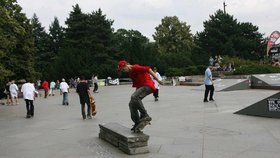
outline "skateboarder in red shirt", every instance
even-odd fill
[[[154,83],[150,75],[152,75],[157,82],[158,80],[158,83],[163,84],[163,82],[157,78],[157,76],[152,70],[149,66],[141,66],[137,64],[133,65],[129,64],[127,61],[123,60],[118,62],[118,71],[123,71],[127,73],[130,77],[132,79],[133,85],[136,89],[136,91],[131,95],[131,99],[129,103],[130,112],[131,114],[131,118],[134,123],[134,125],[132,129],[131,130],[135,132],[137,132],[144,128],[146,124],[145,123],[143,124],[142,122],[148,122],[152,120],[152,119],[148,114],[144,106],[143,107],[142,99],[148,95],[154,92],[155,92],[156,88],[155,89]]]

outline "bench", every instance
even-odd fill
[[[104,140],[117,147],[124,152],[130,155],[141,154],[147,153],[149,152],[148,148],[148,144],[149,136],[143,133],[134,133],[128,128],[117,123],[108,123],[104,124],[99,124],[100,129],[99,138]]]

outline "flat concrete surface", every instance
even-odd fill
[[[149,143],[149,147],[150,153],[142,155],[130,156],[125,154],[113,146],[98,138],[99,128],[98,124],[112,122],[117,122],[127,127],[131,127],[132,123],[130,119],[128,104],[131,94],[135,90],[128,85],[126,86],[118,86],[102,87],[98,90],[101,92],[95,95],[97,110],[97,114],[95,118],[91,120],[82,120],[80,112],[80,107],[78,97],[74,90],[70,93],[70,106],[61,106],[62,96],[58,95],[46,99],[40,98],[35,101],[35,117],[32,119],[25,119],[25,106],[23,100],[20,100],[20,105],[14,106],[0,106],[0,158],[92,158],[124,158],[128,157],[145,158],[265,158],[279,158],[280,152],[280,120],[268,118],[237,115],[233,113],[277,92],[276,91],[266,90],[247,90],[215,93],[215,102],[207,103],[202,102],[203,91],[192,91],[191,87],[183,86],[163,86],[160,90],[160,97],[158,102],[154,102],[152,95],[145,98],[143,102],[153,120],[152,125],[145,128],[144,133],[150,136]]]

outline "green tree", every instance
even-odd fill
[[[34,14],[31,20],[32,28],[32,36],[33,34],[36,49],[35,54],[35,67],[36,71],[40,73],[44,78],[48,77],[48,70],[50,63],[51,59],[50,59],[52,55],[50,49],[50,39],[44,28],[41,24],[36,14]]]
[[[190,31],[190,26],[185,23],[187,22],[180,22],[178,18],[179,17],[174,16],[172,17],[164,17],[162,20],[160,25],[156,27],[156,31],[153,37],[155,41],[155,43],[156,51],[160,54],[156,55],[159,57],[159,61],[158,65],[162,68],[163,72],[169,68],[178,68],[187,67],[194,64],[191,60],[191,52],[194,46],[193,36]]]
[[[49,61],[51,66],[49,66],[48,73],[48,77],[51,79],[57,79],[57,66],[53,66],[56,61],[56,60],[58,57],[59,51],[63,46],[63,41],[65,38],[65,34],[64,29],[61,25],[60,27],[59,21],[56,16],[55,18],[54,16],[54,20],[51,24],[49,28],[49,35],[50,41],[49,45],[50,55],[50,59]]]
[[[64,27],[60,26],[59,21],[56,16],[55,18],[54,16],[54,20],[51,24],[49,28],[50,45],[50,49],[52,52],[52,59],[57,55],[59,50],[62,46],[64,37],[64,33],[63,28]]]
[[[155,59],[155,54],[153,48],[152,50],[153,45],[149,43],[149,39],[141,34],[140,32],[136,30],[132,30],[118,29],[114,34],[114,48],[117,53],[117,59],[123,59],[127,60],[131,63],[148,64],[148,65],[153,64],[153,60]]]
[[[0,3],[0,40],[1,38],[0,47],[0,60],[1,58],[0,69],[1,73],[0,82],[1,82],[10,78],[15,79],[28,78],[33,79],[37,77],[37,74],[34,69],[34,63],[33,58],[35,49],[34,48],[34,40],[31,33],[32,28],[30,22],[22,11],[22,8],[18,5],[16,0],[2,0]]]
[[[220,55],[239,56],[246,59],[254,59],[256,56],[249,53],[251,52],[261,45],[262,38],[262,34],[258,33],[258,27],[250,23],[242,23],[237,21],[233,16],[223,12],[222,10],[218,10],[215,14],[210,16],[210,19],[204,22],[204,31],[197,34],[196,43],[201,49],[206,52],[210,55]]]
[[[158,52],[162,54],[167,53],[175,53],[190,52],[194,44],[192,35],[190,31],[190,26],[185,23],[187,22],[180,22],[178,18],[179,17],[174,16],[172,17],[165,17],[161,20],[161,24],[155,28],[156,30],[155,34],[153,36]]]
[[[116,62],[115,62],[110,54],[112,49],[112,45],[113,29],[112,27],[113,21],[107,19],[100,9],[89,14],[83,13],[80,8],[79,5],[75,5],[69,16],[66,21],[65,38],[62,46],[55,61],[57,77],[73,77],[80,74],[89,77],[94,73],[98,73],[102,77],[115,72],[115,68],[111,69]],[[61,69],[65,69],[60,72]]]

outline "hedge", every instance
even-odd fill
[[[270,65],[245,65],[238,67],[234,73],[232,74],[237,75],[243,75],[258,74],[275,73],[280,73],[280,68],[274,67]]]
[[[180,68],[168,68],[165,74],[165,75],[170,76],[185,76],[196,75],[200,75],[204,74],[204,72],[206,68],[206,66],[200,65],[196,66],[192,66]]]

